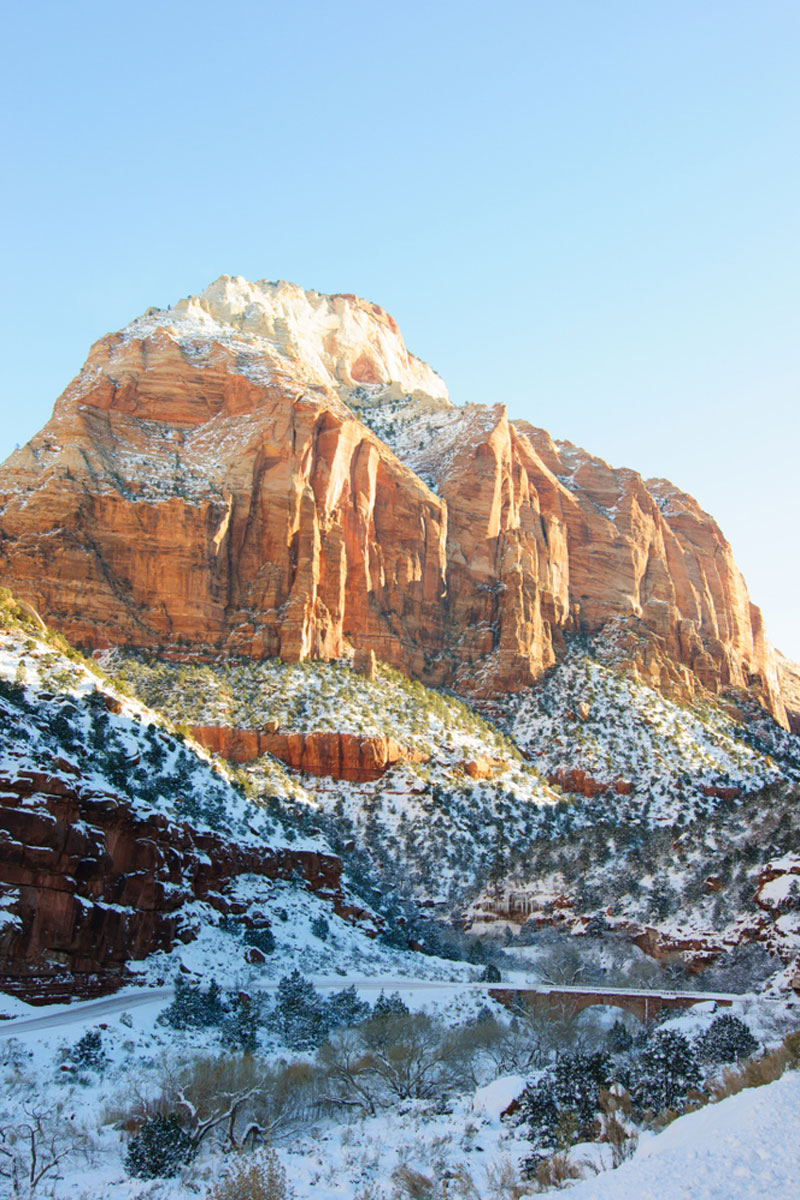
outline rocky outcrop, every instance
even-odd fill
[[[565,792],[592,798],[601,793],[612,791],[619,795],[630,795],[633,791],[633,783],[629,780],[619,777],[609,781],[600,781],[583,770],[578,768],[560,768],[548,776],[548,781],[551,786],[558,786]]]
[[[225,914],[236,909],[225,893],[229,883],[244,872],[271,881],[301,877],[307,887],[328,898],[343,915],[355,916],[345,904],[340,885],[341,861],[336,857],[302,850],[242,847],[213,834],[204,834],[152,811],[139,811],[111,792],[97,792],[62,774],[23,770],[0,779],[0,911],[0,989],[37,1003],[111,992],[127,981],[126,964],[159,950],[169,950],[178,938],[190,941],[195,932],[185,919],[184,906],[200,899]]]
[[[441,379],[406,351],[396,325],[382,309],[348,296],[323,297],[293,286],[224,278],[171,311],[155,311],[95,345],[81,373],[58,401],[50,424],[0,470],[0,570],[7,585],[71,638],[92,647],[123,643],[150,648],[175,644],[206,653],[329,658],[357,650],[368,672],[371,654],[432,685],[448,684],[479,699],[528,685],[560,655],[567,632],[599,633],[646,682],[683,697],[697,689],[747,688],[784,724],[787,718],[776,661],[727,544],[713,520],[673,486],[616,469],[507,415],[503,406],[452,408]]]
[[[361,736],[338,732],[316,731],[305,733],[276,732],[268,729],[249,730],[220,726],[192,726],[191,734],[201,745],[227,759],[238,762],[251,761],[267,752],[291,767],[315,776],[326,776],[354,782],[370,782],[381,778],[390,767],[398,762],[419,762],[427,760],[420,752],[401,747],[393,738],[378,736]]]
[[[800,735],[800,665],[791,661],[781,654],[777,653],[778,672],[782,695],[786,706],[791,732]]]

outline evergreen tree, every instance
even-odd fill
[[[642,1052],[633,1069],[632,1094],[639,1107],[652,1109],[657,1112],[674,1107],[685,1099],[689,1089],[696,1086],[701,1081],[701,1074],[696,1054],[688,1039],[680,1033],[670,1030],[656,1030],[648,1039]]]
[[[394,1016],[398,1016],[409,1015],[410,1010],[401,998],[397,991],[387,997],[382,989],[372,1011],[375,1018],[384,1018]]]
[[[259,1006],[248,997],[241,997],[235,1004],[232,1010],[222,1022],[221,1029],[223,1043],[229,1048],[251,1054],[257,1049],[258,1041],[259,1017]]]
[[[226,1014],[226,1009],[222,999],[221,990],[216,980],[212,979],[206,990],[185,980],[179,976],[176,981],[173,1001],[158,1019],[176,1029],[203,1028],[219,1025]]]
[[[331,995],[327,1002],[328,1023],[331,1029],[354,1027],[370,1015],[370,1005],[357,995],[354,985]]]
[[[724,1063],[733,1062],[753,1054],[758,1048],[758,1043],[748,1027],[743,1021],[731,1014],[724,1014],[715,1018],[707,1030],[697,1039],[696,1046],[699,1058],[703,1061],[714,1063]]]
[[[281,978],[277,987],[275,1007],[270,1023],[287,1046],[292,1049],[299,1050],[313,1049],[324,1041],[329,1031],[328,1015],[324,1004],[310,982],[295,968],[291,974]]]
[[[591,1135],[589,1127],[598,1111],[600,1091],[608,1085],[608,1059],[601,1053],[588,1054],[571,1052],[560,1056],[555,1064],[546,1071],[536,1083],[528,1086],[520,1099],[520,1120],[527,1123],[532,1141],[539,1149],[549,1151],[564,1147],[565,1137],[568,1144]]]
[[[87,1030],[73,1048],[69,1056],[74,1064],[79,1068],[101,1071],[108,1062],[108,1058],[102,1046],[102,1032],[98,1030]]]
[[[183,1128],[174,1113],[167,1116],[159,1115],[145,1119],[138,1134],[129,1144],[125,1160],[126,1167],[130,1175],[145,1179],[160,1177],[171,1177],[177,1174],[181,1166],[190,1161],[194,1153],[194,1147],[190,1137]]]

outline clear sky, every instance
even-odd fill
[[[0,347],[0,459],[39,429],[95,339],[144,311],[198,291],[221,273],[295,281],[310,289],[359,293],[394,313],[410,348],[444,376],[455,402],[505,402],[511,412],[646,476],[666,476],[695,496],[722,524],[777,646],[800,660],[800,518],[798,293],[800,289],[800,8],[795,0],[670,0],[540,0],[363,2],[147,0],[131,5],[55,0],[4,1],[3,13]]]

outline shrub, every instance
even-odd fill
[[[285,1170],[280,1163],[274,1150],[268,1149],[256,1159],[239,1159],[230,1165],[215,1186],[211,1194],[212,1200],[292,1200],[294,1193],[288,1182]]]
[[[536,1083],[527,1087],[520,1099],[520,1120],[528,1124],[530,1137],[537,1147],[546,1150],[565,1150],[577,1140],[588,1140],[591,1136],[590,1126],[594,1120],[599,1106],[601,1091],[608,1086],[608,1061],[603,1054],[585,1054],[578,1051],[561,1055]]]
[[[176,982],[173,1001],[161,1015],[158,1020],[176,1029],[204,1028],[220,1024],[226,1014],[226,1009],[221,996],[221,989],[214,978],[206,990],[179,977]]]
[[[696,1050],[701,1061],[716,1063],[727,1063],[737,1061],[754,1053],[758,1048],[758,1043],[748,1027],[743,1021],[731,1014],[725,1014],[715,1018],[711,1025],[696,1041]]]
[[[246,945],[256,948],[264,954],[269,955],[273,953],[276,945],[274,935],[269,927],[264,926],[259,928],[247,929],[244,933],[244,941]]]
[[[322,941],[327,941],[330,932],[330,928],[327,920],[322,914],[318,914],[312,921],[310,927],[311,933]]]
[[[696,1054],[688,1039],[676,1031],[661,1029],[652,1033],[632,1071],[632,1096],[639,1107],[657,1112],[674,1108],[686,1099],[688,1091],[700,1082],[701,1074]]]
[[[192,1159],[194,1152],[193,1141],[183,1128],[176,1114],[163,1115],[158,1114],[143,1121],[138,1134],[129,1144],[125,1160],[126,1167],[130,1175],[145,1179],[160,1177],[171,1177],[177,1174],[181,1166]]]
[[[69,1057],[73,1064],[80,1069],[92,1069],[101,1071],[108,1062],[107,1056],[102,1046],[102,1032],[98,1029],[86,1031],[69,1053]]]

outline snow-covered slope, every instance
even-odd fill
[[[634,1158],[617,1169],[574,1184],[569,1193],[576,1200],[754,1200],[757,1196],[770,1200],[795,1200],[800,1178],[800,1073],[790,1072],[772,1084],[742,1092],[719,1103],[678,1119],[660,1134],[643,1139]]]
[[[339,878],[340,864],[319,831],[304,832],[294,813],[264,801],[223,763],[215,762],[163,717],[115,686],[94,663],[85,660],[19,608],[5,590],[0,597],[0,820],[4,864],[0,870],[0,956],[4,985],[19,993],[48,996],[104,990],[136,974],[150,982],[163,982],[181,966],[203,977],[211,970],[228,979],[277,975],[298,964],[306,970],[425,975],[454,969],[374,940],[382,924]],[[265,929],[273,945],[265,955],[261,948]]]
[[[414,754],[371,784],[311,777],[287,769],[266,754],[244,770],[256,794],[301,828],[322,829],[353,875],[379,891],[426,902],[445,916],[467,907],[475,929],[501,931],[505,917],[519,924],[529,913],[582,931],[592,917],[643,941],[647,950],[659,952],[663,944],[696,966],[752,940],[762,948],[748,966],[735,959],[734,984],[745,987],[793,962],[799,944],[789,899],[769,908],[757,889],[767,864],[790,851],[796,840],[794,785],[800,774],[799,744],[756,708],[747,714],[710,699],[692,706],[671,701],[619,670],[608,657],[578,646],[536,688],[509,698],[495,725],[450,695],[430,691],[381,665],[374,681],[352,670],[350,662],[292,664],[234,662],[197,665],[115,654],[107,662],[125,683],[177,722],[305,731],[325,730],[393,737]]]

